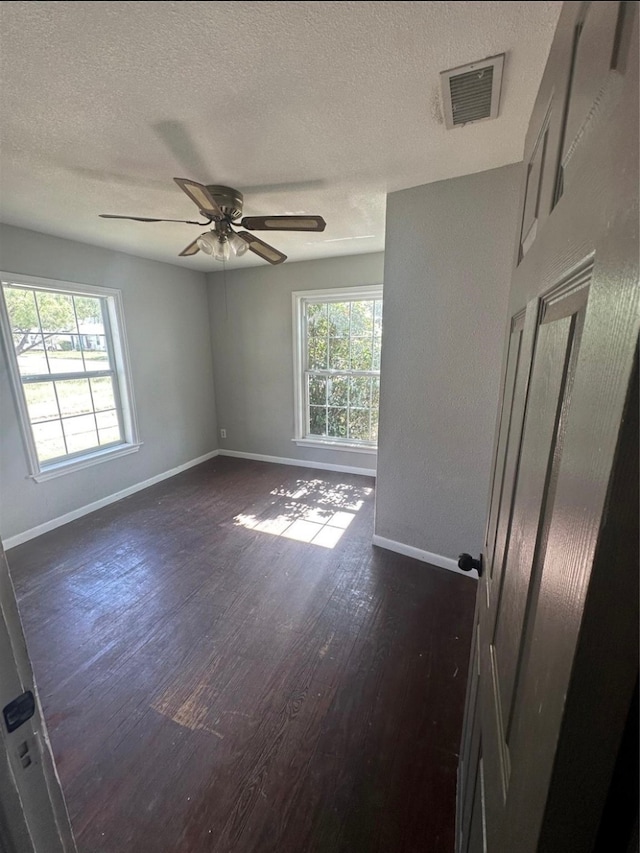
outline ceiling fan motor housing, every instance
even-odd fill
[[[234,221],[242,215],[243,207],[243,194],[234,188],[220,185],[207,185],[207,189],[222,210],[224,214]]]

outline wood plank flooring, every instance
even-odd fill
[[[455,782],[476,586],[472,580],[372,547],[373,479],[220,457],[15,548],[8,555],[55,754],[80,853],[450,853],[454,850]]]

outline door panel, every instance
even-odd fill
[[[492,643],[495,649],[492,659],[496,668],[494,678],[499,685],[502,714],[507,728],[520,649],[531,572],[544,547],[544,522],[544,517],[545,503],[549,496],[549,478],[556,455],[559,418],[565,396],[569,361],[578,343],[579,325],[577,315],[570,315],[541,326],[537,339],[526,425],[524,433],[517,496],[515,500],[507,560],[511,570],[505,575],[498,604]]]
[[[476,609],[473,634],[470,672],[467,685],[466,707],[474,710],[470,715],[471,724],[467,730],[462,742],[458,774],[458,788],[461,792],[465,779],[475,780],[477,776],[480,757],[480,717],[475,711],[478,696],[479,672],[478,646],[476,641],[478,630],[478,614]],[[475,781],[470,788],[456,815],[456,839],[468,839],[473,808],[474,808],[475,787]]]
[[[489,515],[485,539],[485,549],[488,553],[492,553],[495,546],[496,529],[498,512],[505,483],[505,468],[506,446],[510,430],[513,407],[513,401],[520,360],[520,354],[522,342],[522,333],[524,325],[524,312],[520,312],[517,316],[512,319],[506,361],[506,368],[503,387],[504,391],[498,428],[498,440],[494,462],[492,488],[489,503]]]
[[[549,112],[544,122],[527,169],[520,246],[520,258],[524,256],[534,241],[536,236],[541,209],[541,197],[546,159],[550,117],[551,113]]]
[[[489,801],[487,820],[489,841],[500,850],[503,817],[510,792],[512,766],[522,759],[512,752],[510,736],[527,633],[535,606],[540,571],[544,560],[549,526],[553,513],[558,469],[562,456],[563,439],[587,303],[590,265],[563,285],[548,298],[529,307],[539,318],[516,487],[509,526],[511,531],[505,558],[506,571],[493,614],[488,611],[480,627],[484,637],[481,647],[483,671],[488,673],[490,686],[482,692],[483,735],[491,746],[485,756],[487,785],[492,783],[497,793]]]
[[[517,267],[536,241],[542,227],[553,208],[558,180],[557,174],[562,154],[566,125],[566,115],[575,37],[575,24],[583,6],[580,0],[564,3],[563,17],[568,20],[559,24],[528,129],[523,160],[527,165],[524,172],[521,208],[522,212],[520,231],[517,242],[514,262]]]
[[[487,820],[489,846],[499,844],[500,821],[509,795],[512,760],[509,748],[509,728],[514,688],[520,659],[532,571],[544,546],[545,513],[544,506],[555,456],[554,452],[563,402],[567,388],[566,380],[579,337],[581,308],[575,305],[572,292],[563,302],[569,301],[568,310],[578,307],[578,313],[546,318],[536,300],[529,308],[529,316],[540,317],[527,402],[522,400],[519,407],[527,412],[519,450],[520,459],[517,474],[514,478],[514,499],[503,513],[506,545],[504,563],[508,569],[502,576],[502,585],[491,606],[484,611],[480,621],[481,670],[486,680],[481,691],[482,735],[486,742],[485,759],[487,786]]]
[[[479,758],[473,793],[472,810],[469,833],[469,844],[468,848],[469,853],[485,853],[487,847],[485,825],[484,800],[483,793],[484,786],[483,769],[483,764],[480,748]]]
[[[505,552],[509,537],[515,484],[520,457],[522,429],[530,376],[531,358],[536,329],[534,307],[527,318],[524,312],[519,312],[512,322],[513,330],[511,337],[509,351],[513,353],[514,366],[512,372],[507,369],[506,376],[507,382],[513,376],[513,388],[506,385],[503,397],[508,408],[501,424],[496,461],[494,468],[494,478],[499,477],[499,489],[494,489],[495,505],[490,516],[488,531],[495,527],[495,533],[491,538],[487,537],[485,595],[487,608],[492,608],[495,616],[495,603],[500,586]]]
[[[574,784],[561,793],[564,813],[582,799],[583,777],[595,772],[595,742],[605,734],[600,730],[611,702],[621,703],[619,719],[611,722],[621,733],[637,670],[637,635],[628,628],[636,612],[637,563],[621,566],[615,604],[609,599],[607,619],[594,629],[600,643],[606,642],[610,654],[596,666],[596,652],[583,652],[585,673],[581,675],[575,667],[579,638],[585,639],[587,596],[591,591],[593,608],[608,597],[607,584],[614,584],[613,548],[632,554],[637,547],[638,518],[607,545],[605,535],[608,508],[617,476],[631,463],[631,457],[618,452],[625,424],[624,407],[632,384],[637,345],[640,298],[636,268],[632,276],[619,275],[614,283],[609,265],[596,257],[581,333],[578,339],[580,311],[576,316],[576,340],[569,363],[548,490],[543,545],[528,592],[528,612],[509,736],[512,765],[512,798],[507,811],[520,817],[508,823],[507,849],[531,850],[530,839],[538,837],[549,807],[548,794],[563,728],[567,726],[566,740],[576,737],[572,727],[584,724],[588,713],[585,707],[573,724],[564,716],[578,676],[591,681],[593,693],[581,694],[587,706],[600,689],[600,709],[590,708],[593,728],[583,744],[582,764],[573,758]],[[608,668],[619,668],[617,681],[604,690],[597,681],[609,679]],[[562,306],[550,298],[545,309],[551,317]],[[560,831],[565,818],[558,814],[550,836]],[[603,778],[602,800],[597,807],[602,808],[607,789]],[[630,474],[637,490],[637,471]],[[601,562],[595,561],[600,546]]]
[[[515,252],[501,404],[483,557],[485,570],[479,584],[476,634],[467,699],[458,795],[458,850],[462,853],[525,853],[592,853],[637,678],[637,560],[638,530],[637,412],[632,416],[640,314],[638,246],[638,3],[565,2],[529,128],[525,149],[520,227]]]
[[[587,124],[595,114],[593,109],[595,102],[602,98],[605,89],[609,83],[611,73],[624,66],[627,47],[628,18],[635,4],[627,2],[586,2],[575,24],[575,42],[565,129],[563,133],[563,147],[561,160],[562,178],[561,191],[565,190],[572,178],[573,170],[571,163],[574,152],[580,148],[580,139]]]

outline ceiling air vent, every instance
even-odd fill
[[[441,76],[445,122],[447,129],[493,118],[498,116],[502,76],[505,54],[500,55],[442,72]]]

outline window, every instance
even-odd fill
[[[298,443],[374,452],[377,446],[381,336],[382,330],[382,285],[370,287],[357,287],[344,290],[306,291],[293,293],[296,415],[296,435],[294,440]]]
[[[127,363],[120,292],[112,289],[3,274],[0,320],[32,475],[38,481],[109,458],[137,450],[139,446]]]

